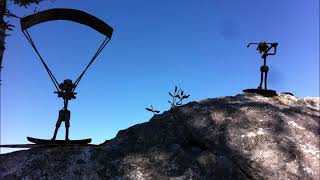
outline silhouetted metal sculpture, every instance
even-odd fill
[[[261,75],[260,78],[260,83],[257,89],[247,89],[243,91],[245,92],[253,92],[261,94],[267,96],[272,96],[276,95],[276,92],[272,90],[268,90],[267,85],[267,81],[269,68],[266,63],[267,57],[270,55],[275,55],[277,51],[277,49],[278,43],[268,43],[264,41],[263,41],[259,43],[250,43],[246,46],[249,47],[250,47],[250,45],[254,44],[258,45],[256,49],[257,50],[258,50],[260,54],[262,54],[261,58],[264,60],[263,64],[260,68]],[[270,51],[272,48],[274,52],[270,53]],[[263,83],[264,81],[264,88],[262,88]]]
[[[248,47],[252,44],[258,44],[258,46],[256,50],[258,50],[260,54],[262,54],[261,58],[262,57],[264,61],[264,62],[263,66],[260,67],[261,75],[260,86],[259,84],[258,89],[262,89],[263,79],[263,74],[264,76],[264,89],[267,89],[267,77],[269,69],[269,68],[266,64],[266,62],[267,56],[271,55],[275,55],[277,50],[277,47],[278,43],[267,43],[263,41],[264,42],[256,43],[250,43],[246,46]],[[274,49],[273,53],[269,53],[269,52],[272,48]]]
[[[152,104],[150,108],[146,108],[144,109],[151,112],[155,115],[156,114],[158,114],[161,112],[158,110],[154,109],[154,106],[153,108]]]
[[[69,141],[69,137],[70,117],[71,113],[68,109],[68,102],[71,100],[76,98],[76,93],[74,92],[81,79],[89,67],[97,57],[111,39],[113,31],[111,27],[101,20],[93,16],[82,11],[71,9],[64,9],[59,8],[55,9],[52,9],[36,13],[23,18],[21,18],[20,22],[22,31],[25,36],[37,54],[48,74],[56,89],[55,93],[64,100],[64,106],[59,112],[59,116],[56,125],[52,141],[61,143],[61,141],[55,140],[59,128],[62,122],[65,122],[66,131],[65,138],[66,142],[72,143],[72,141]],[[35,25],[49,21],[53,21],[55,20],[63,20],[70,21],[82,24],[92,28],[93,29],[106,36],[105,40],[102,43],[92,58],[89,63],[74,83],[69,79],[64,80],[64,82],[59,84],[55,77],[43,59],[33,41],[28,31],[29,28]],[[32,138],[28,137],[28,140],[35,143],[46,143],[51,142],[44,139],[40,139]],[[79,143],[81,142],[86,143],[91,142],[91,139],[84,139],[83,141],[79,140],[73,140],[74,143]]]
[[[68,101],[72,99],[76,99],[76,96],[74,96],[78,93],[73,92],[73,89],[75,86],[70,79],[66,79],[63,83],[59,84],[60,91],[56,91],[55,93],[57,93],[59,98],[60,97],[63,98],[64,102],[64,108],[59,111],[59,116],[57,121],[56,126],[52,140],[55,140],[56,138],[57,132],[60,126],[63,121],[65,122],[65,126],[66,130],[65,139],[67,141],[70,139],[68,138],[69,134],[70,120],[71,113],[68,109]]]
[[[175,86],[175,88],[173,92],[168,92],[169,94],[172,98],[172,100],[167,102],[170,103],[171,107],[172,108],[180,106],[183,104],[183,100],[189,98],[190,96],[191,95],[186,95],[184,91],[180,88],[179,87],[179,91],[177,86]]]

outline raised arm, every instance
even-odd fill
[[[267,55],[275,55],[277,51],[277,47],[278,43],[271,43],[271,46],[269,47],[267,53],[268,51]],[[274,49],[273,53],[269,53],[269,52],[273,47]]]

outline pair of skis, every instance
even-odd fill
[[[27,137],[28,141],[32,142],[34,144],[14,144],[0,145],[0,148],[23,148],[42,147],[47,147],[66,146],[96,146],[98,145],[89,144],[91,141],[91,139],[72,140],[64,141],[66,140],[55,140],[41,139],[29,137]]]

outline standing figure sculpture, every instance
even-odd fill
[[[259,43],[250,43],[246,46],[248,47],[252,44],[258,44],[258,46],[256,50],[258,50],[261,55],[262,53],[262,56],[261,56],[264,61],[264,63],[260,68],[261,76],[260,81],[260,85],[259,83],[258,89],[262,89],[262,85],[264,80],[264,89],[267,90],[267,80],[269,68],[266,64],[266,62],[267,56],[271,55],[275,55],[277,50],[277,47],[278,43],[267,43],[264,41],[263,41]],[[271,53],[268,52],[273,48],[273,52]]]
[[[51,140],[55,140],[56,138],[57,133],[60,126],[63,121],[65,122],[65,126],[66,130],[65,139],[67,141],[69,141],[69,136],[70,118],[71,113],[68,109],[68,101],[77,97],[74,96],[78,93],[73,92],[73,90],[75,86],[70,79],[67,79],[63,81],[65,82],[59,84],[60,91],[54,92],[58,94],[58,98],[59,97],[63,98],[64,102],[64,107],[59,111],[59,115],[56,125],[53,137]]]

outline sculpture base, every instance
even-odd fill
[[[243,91],[243,92],[248,93],[254,93],[259,94],[265,97],[271,97],[279,95],[276,93],[276,91],[268,89],[246,89],[244,90]]]
[[[92,144],[3,144],[5,145],[0,145],[0,148],[37,148],[44,147],[48,148],[52,147],[52,148],[56,147],[67,146],[98,146],[100,145]]]
[[[53,140],[41,139],[29,137],[27,137],[28,141],[32,142],[36,144],[89,144],[91,141],[91,139],[87,139],[75,140],[67,140],[69,141],[61,140]]]

